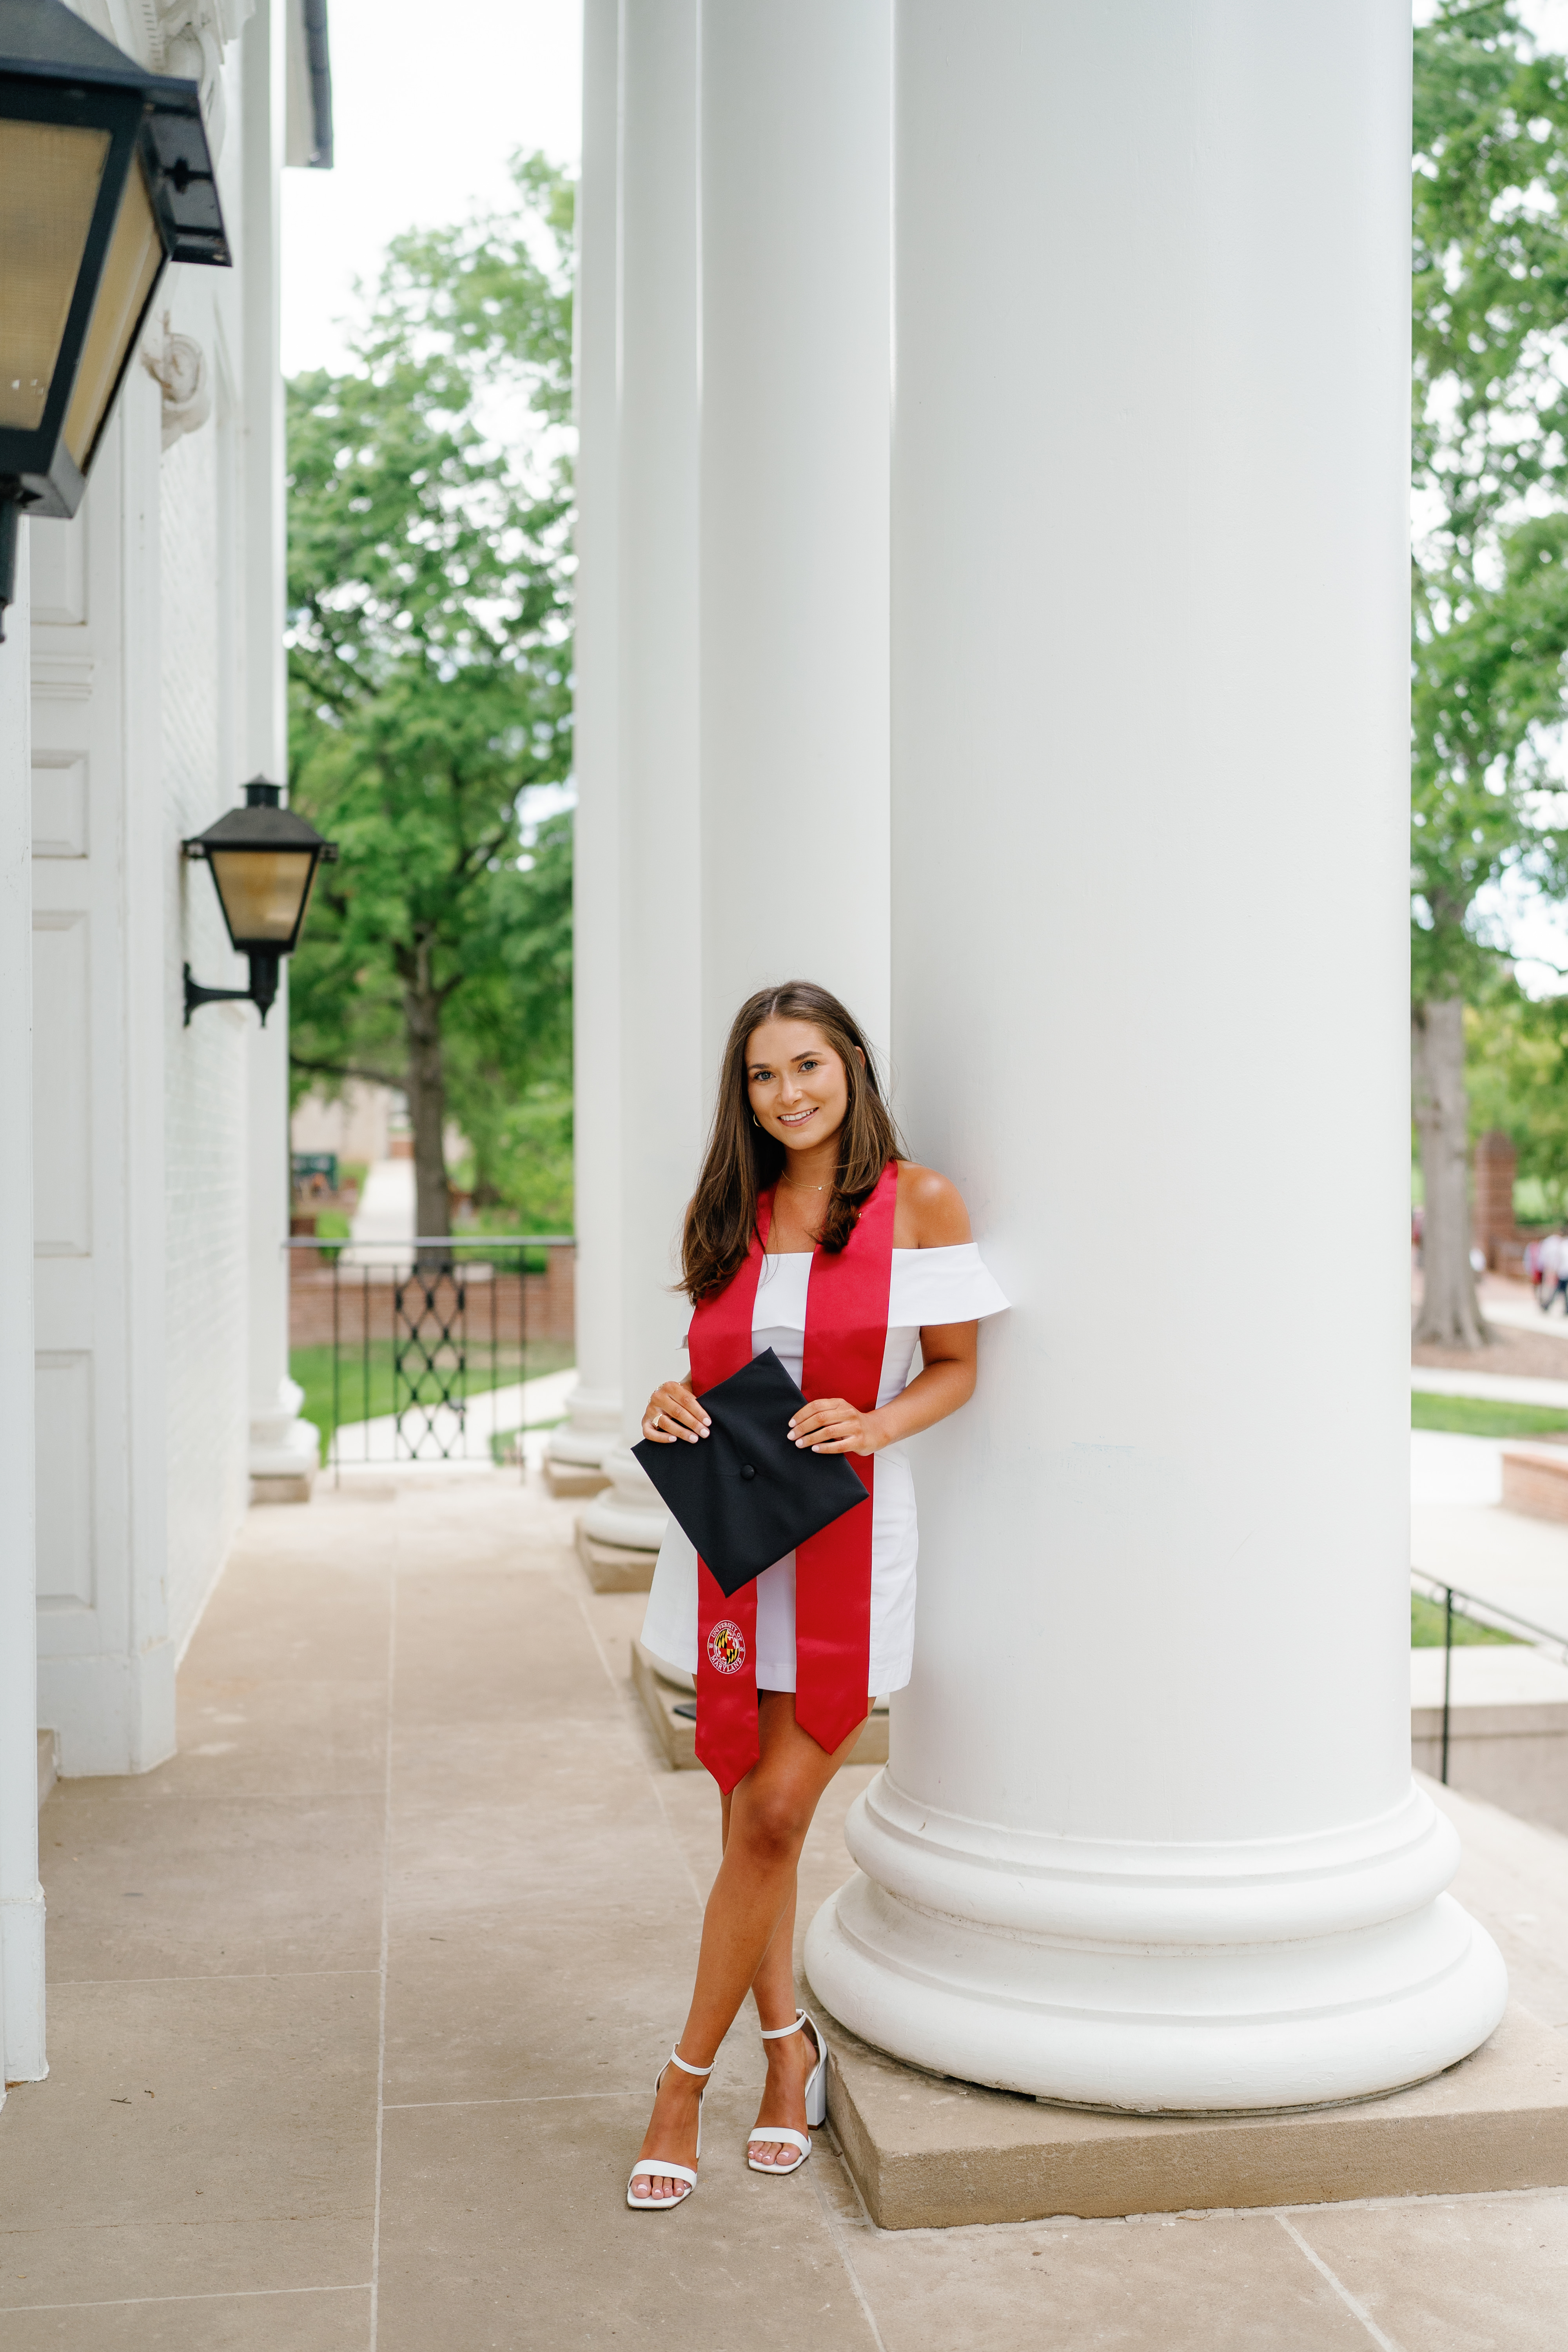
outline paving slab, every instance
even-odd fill
[[[1148,2352],[1372,2352],[1372,2341],[1362,2321],[1271,2216],[1064,2228],[963,2229],[889,2241],[868,2232],[849,2239],[857,2277],[876,2317],[884,2352],[947,2352],[957,2346],[985,2352],[1084,2352],[1088,2347],[1146,2347]]]
[[[362,2352],[370,2336],[370,2289],[365,2285],[346,2290],[288,2289],[233,2296],[216,2294],[151,2298],[133,2303],[80,2304],[5,2314],[5,2352]]]
[[[1536,2196],[1500,2200],[1392,2204],[1342,2212],[1323,2209],[1292,2215],[1294,2227],[1368,2312],[1374,2323],[1405,2352],[1560,2352],[1568,2336],[1568,2196]]]
[[[622,2199],[657,2068],[682,2016],[719,1844],[719,1799],[705,1773],[669,1771],[630,1682],[643,1596],[593,1592],[573,1549],[573,1511],[542,1486],[479,1469],[321,1486],[308,1509],[254,1512],[181,1670],[182,1753],[142,1780],[61,1784],[40,1817],[52,1959],[50,2081],[14,2090],[0,2118],[0,2338],[8,2352],[252,2352],[660,2345],[719,2352],[805,2334],[828,2352],[1057,2351],[1331,2352],[1384,2338],[1399,2351],[1557,2344],[1564,2286],[1555,2223],[1518,2219],[1552,2195],[1410,2199],[1185,2216],[879,2229],[824,2132],[799,2176],[769,2182],[742,2162],[763,2065],[752,2012],[743,2011],[720,2054],[697,2200],[668,2216],[627,2213]],[[1552,2022],[1568,2024],[1568,1841],[1443,1790],[1466,1847],[1457,1890],[1500,1939],[1520,1995]],[[855,1766],[826,1791],[803,1854],[798,1931],[850,1871],[842,1822],[874,1768]],[[374,2150],[384,2129],[378,2320],[373,2338]],[[384,1984],[385,2053],[374,2030]]]
[[[809,2343],[815,2352],[877,2352],[877,2340],[810,2180],[803,2175],[771,2183],[746,2169],[742,2152],[753,2102],[736,2089],[719,2088],[709,2097],[700,2187],[689,2209],[658,2215],[631,2211],[625,2204],[625,2179],[646,2119],[647,2089],[616,2098],[388,2113],[384,2150],[381,2352],[430,2352],[437,2345],[563,2352],[563,2347],[669,2346],[671,2352],[742,2352],[750,2342]]]
[[[162,1795],[150,1774],[128,1799],[121,1783],[61,1781],[40,1817],[40,1869],[48,1906],[48,1962],[51,1982],[121,1978],[376,1968],[380,1950],[382,1797],[277,1800]]]
[[[378,1986],[374,1974],[346,1978],[288,1977],[114,1983],[58,1989],[52,1994],[50,2082],[8,2099],[0,2138],[0,2310],[41,2304],[347,2283],[365,2278],[374,2211]]]

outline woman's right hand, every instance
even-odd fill
[[[670,1381],[654,1391],[642,1421],[643,1436],[656,1443],[695,1442],[710,1433],[710,1420],[688,1384]]]

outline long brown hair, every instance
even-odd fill
[[[759,1195],[775,1181],[784,1168],[785,1150],[752,1115],[746,1073],[746,1048],[752,1031],[771,1018],[798,1019],[815,1025],[845,1066],[847,1106],[838,1134],[838,1158],[819,1245],[834,1254],[844,1249],[862,1206],[889,1162],[903,1154],[900,1137],[880,1089],[871,1048],[856,1021],[838,1000],[816,983],[795,981],[759,992],[743,1003],[732,1024],[721,1062],[713,1120],[697,1188],[687,1212],[682,1242],[682,1286],[694,1303],[722,1290],[745,1259],[756,1221]]]

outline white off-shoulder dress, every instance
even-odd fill
[[[905,1442],[888,1446],[875,1456],[868,1696],[884,1696],[909,1682],[912,1662],[918,1531],[912,1473]],[[921,1328],[978,1319],[1005,1309],[1009,1303],[982,1262],[976,1244],[892,1251],[889,1328],[877,1402],[885,1405],[907,1386]],[[659,1659],[696,1674],[698,1604],[697,1555],[689,1539],[672,1518],[658,1557],[641,1639]],[[752,1334],[753,1357],[771,1347],[798,1384],[803,1367],[810,1253],[766,1255],[756,1292]],[[795,1689],[795,1559],[793,1551],[765,1570],[757,1580],[756,1657],[759,1688]]]

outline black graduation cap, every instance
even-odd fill
[[[804,1395],[770,1347],[699,1398],[712,1424],[706,1439],[665,1445],[645,1439],[631,1449],[727,1597],[854,1507],[870,1501],[867,1487],[845,1455],[818,1454],[796,1446],[788,1433],[789,1420],[806,1402]]]

